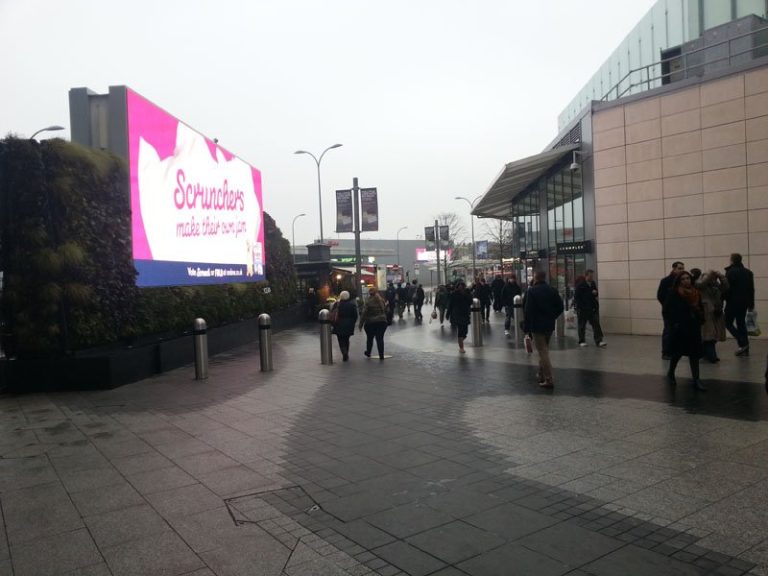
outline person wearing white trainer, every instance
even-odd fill
[[[587,321],[592,327],[595,344],[599,347],[605,347],[607,344],[604,339],[603,331],[600,324],[599,313],[598,291],[596,283],[594,280],[594,270],[588,269],[581,281],[576,284],[575,291],[575,300],[577,315],[577,321],[579,345],[583,348],[587,346],[585,335]]]

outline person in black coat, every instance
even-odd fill
[[[490,314],[492,294],[491,288],[485,281],[484,277],[480,276],[473,289],[475,299],[478,298],[481,306],[481,319],[488,323]]]
[[[510,334],[511,323],[514,316],[514,300],[515,296],[522,296],[522,289],[518,283],[516,275],[512,274],[507,280],[501,292],[500,299],[505,311],[505,320],[504,325],[506,337]]]
[[[554,384],[551,364],[549,356],[549,343],[555,327],[556,319],[563,313],[564,307],[560,294],[546,282],[546,272],[539,270],[534,274],[534,284],[526,292],[524,307],[524,331],[532,335],[533,341],[539,356],[539,367],[537,379],[539,385],[546,388],[552,388]]]
[[[497,312],[502,310],[502,292],[505,286],[505,283],[500,274],[495,276],[494,280],[490,284],[493,297],[493,309]]]
[[[467,336],[470,322],[472,300],[473,298],[470,292],[466,288],[464,281],[458,281],[453,292],[451,292],[448,305],[447,316],[452,325],[457,326],[458,336],[459,353],[465,353],[464,342]]]
[[[605,347],[606,344],[603,338],[603,332],[600,324],[598,294],[597,286],[594,280],[594,271],[588,268],[582,281],[575,286],[575,299],[579,345],[583,347],[587,345],[585,338],[586,323],[589,323],[592,327],[595,344],[599,347]]]
[[[672,264],[672,269],[670,273],[660,281],[657,291],[657,299],[662,306],[662,308],[678,274],[685,270],[684,262],[677,261]],[[669,348],[669,328],[665,319],[662,334],[662,359],[669,359],[671,355]]]
[[[738,348],[735,354],[739,356],[749,356],[749,343],[746,325],[746,315],[748,310],[754,310],[754,274],[742,264],[742,255],[735,253],[730,256],[731,265],[726,268],[726,278],[730,287],[725,294],[725,308],[724,312],[726,328],[737,341]]]
[[[343,361],[348,361],[349,357],[350,338],[354,333],[358,316],[357,307],[354,302],[350,301],[350,293],[347,291],[342,291],[339,296],[340,300],[334,305],[338,309],[337,316],[337,320],[332,329],[333,333],[336,334]]]
[[[663,310],[665,320],[669,327],[670,364],[667,376],[671,384],[676,384],[675,369],[682,356],[688,356],[694,385],[697,390],[707,390],[700,379],[699,362],[703,354],[703,346],[701,328],[704,316],[700,293],[693,285],[691,275],[683,270],[676,278],[672,288],[665,300]]]
[[[415,279],[412,283],[414,287],[413,296],[414,314],[417,321],[421,321],[423,319],[422,310],[426,295],[422,285]]]

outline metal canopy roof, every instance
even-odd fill
[[[579,145],[564,146],[506,164],[504,168],[485,194],[472,211],[473,216],[502,219],[510,219],[511,201],[539,178],[565,156],[578,149]]]

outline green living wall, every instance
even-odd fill
[[[39,142],[9,137],[0,141],[0,270],[4,271],[0,317],[3,346],[8,354],[22,357],[49,356],[114,343],[136,341],[147,335],[188,330],[194,317],[204,317],[211,327],[251,317],[295,302],[295,278],[289,246],[272,218],[265,214],[266,283],[139,289],[135,286],[136,273],[131,259],[130,212],[127,169],[123,160],[109,153],[85,148],[56,138]]]

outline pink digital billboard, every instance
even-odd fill
[[[127,104],[133,255],[138,274],[137,283],[141,287],[259,281],[265,278],[265,260],[261,176],[259,171],[128,88]]]

